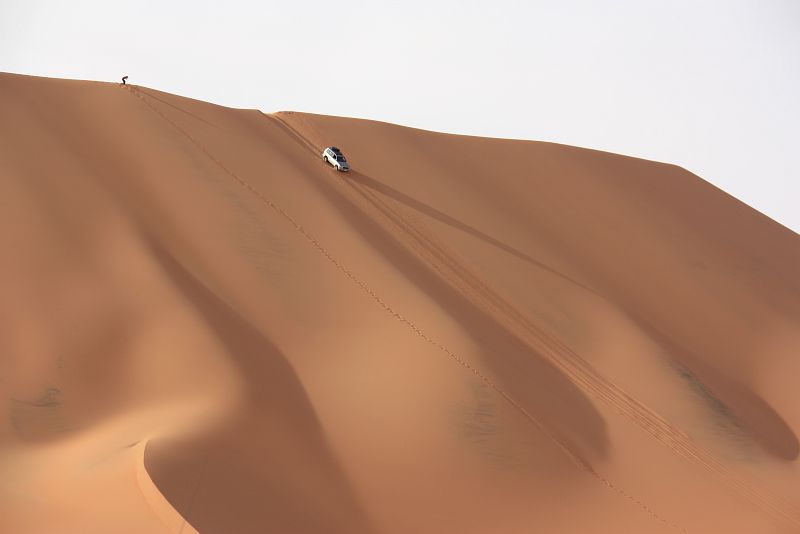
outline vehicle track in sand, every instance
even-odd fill
[[[704,466],[728,480],[750,501],[766,511],[789,520],[794,524],[800,524],[798,520],[785,510],[780,502],[742,482],[709,454],[702,451],[683,433],[600,375],[586,362],[559,341],[540,329],[462,265],[438,242],[400,213],[400,206],[392,206],[373,192],[364,190],[343,178],[341,182],[364,199],[396,228],[410,237],[406,243],[411,245],[417,254],[421,254],[433,268],[472,299],[480,302],[483,308],[524,332],[532,347],[546,355],[551,362],[585,391],[609,405],[677,453]],[[403,323],[429,344],[433,345],[492,388],[538,428],[579,468],[619,495],[634,503],[658,521],[679,531],[686,532],[684,528],[662,517],[639,499],[629,494],[612,483],[577,455],[508,393],[471,364],[425,333],[414,323],[391,307],[366,284],[338,260],[310,233],[297,220],[226,166],[192,135],[147,100],[150,92],[128,84],[127,89],[152,111],[172,126],[223,171],[287,221],[308,241],[336,267],[371,297],[381,308]],[[303,135],[280,117],[264,114],[317,158],[317,148]]]
[[[330,169],[337,178],[372,206],[373,210],[406,236],[406,245],[413,250],[444,279],[490,316],[507,326],[531,348],[540,353],[582,390],[609,406],[674,452],[717,475],[739,494],[752,504],[770,515],[788,522],[795,526],[800,526],[800,511],[768,491],[754,486],[730,470],[715,456],[698,445],[685,433],[598,372],[593,366],[557,338],[539,327],[475,274],[452,252],[417,220],[402,203],[378,192],[368,186]],[[280,116],[264,115],[280,123],[295,140],[316,156],[322,152],[308,138]],[[586,286],[541,264],[541,269],[557,276],[600,298],[605,298]],[[350,170],[350,174],[359,175],[358,171]]]
[[[428,235],[413,223],[413,219],[399,214],[404,208],[391,199],[381,199],[379,194],[347,179],[347,184],[359,193],[390,221],[405,232],[415,242],[410,246],[444,279],[483,311],[508,328],[530,348],[541,354],[584,392],[606,404],[677,454],[715,473],[751,502],[771,514],[799,524],[786,504],[763,490],[757,489],[732,472],[712,454],[699,446],[685,433],[629,394],[619,386],[602,375],[590,364],[557,338],[540,328],[456,259],[440,241]]]
[[[444,345],[429,336],[413,322],[390,306],[365,283],[331,254],[321,243],[287,212],[270,200],[251,184],[232,171],[206,148],[202,143],[147,100],[148,91],[132,85],[124,86],[145,105],[182,135],[226,174],[255,196],[259,200],[286,220],[329,261],[364,291],[385,311],[409,328],[422,339],[435,347],[490,387],[537,427],[580,471],[589,475],[611,491],[637,506],[661,524],[684,533],[689,534],[686,529],[661,516],[641,500],[618,487],[595,470],[508,393],[475,367],[463,359]],[[277,121],[278,125],[286,132],[294,136],[293,129],[282,121]],[[314,146],[304,141],[300,135],[298,141],[311,150]]]

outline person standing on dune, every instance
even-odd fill
[[[128,76],[126,75],[122,77],[122,85],[126,85],[126,80],[127,82]]]

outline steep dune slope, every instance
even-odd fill
[[[673,166],[561,145],[447,135],[362,120],[225,108],[140,87],[0,75],[0,240],[0,395],[7,413],[0,426],[0,532],[462,532],[800,532],[799,402],[794,381],[800,371],[800,237],[685,171]],[[354,172],[339,175],[319,159],[322,147],[335,144],[346,151]]]

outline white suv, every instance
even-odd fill
[[[328,147],[323,151],[322,156],[324,161],[332,165],[337,171],[348,172],[350,168],[349,164],[340,149],[336,147]]]

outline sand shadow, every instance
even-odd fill
[[[181,515],[200,532],[211,534],[281,532],[373,532],[372,528],[344,474],[330,450],[314,410],[298,377],[280,350],[253,325],[214,293],[157,242],[151,241],[153,252],[172,283],[189,301],[223,345],[246,385],[244,403],[222,423],[205,434],[190,438],[156,438],[148,444],[144,458],[147,471],[158,488]]]
[[[794,461],[800,454],[800,442],[792,429],[775,409],[756,392],[707,364],[699,357],[670,339],[656,328],[640,319],[632,318],[640,328],[656,341],[669,353],[671,365],[692,391],[696,395],[702,400],[709,414],[710,424],[719,431],[727,443],[745,455],[749,454],[748,449],[751,443],[757,444],[763,451],[776,458],[787,461]]]
[[[677,370],[679,374],[685,379],[691,388],[705,403],[711,413],[714,426],[720,430],[727,442],[734,446],[746,447],[749,440],[758,444],[763,451],[776,458],[787,461],[796,460],[800,451],[800,441],[786,422],[774,408],[753,390],[729,378],[701,362],[698,358],[687,358],[684,352]]]
[[[351,171],[343,179],[350,180],[382,194],[412,209],[461,231],[495,247],[539,269],[543,270],[585,290],[595,293],[593,289],[569,277],[544,263],[484,232],[400,191],[365,174],[358,171]]]
[[[608,445],[605,421],[587,397],[556,368],[512,331],[451,286],[432,266],[425,263],[388,231],[379,225],[346,195],[332,185],[330,174],[304,173],[359,236],[396,267],[398,272],[434,300],[446,314],[458,322],[480,349],[482,355],[480,367],[489,367],[507,393],[534,415],[577,456],[588,462],[592,459],[605,457]],[[455,374],[463,370],[454,366]],[[436,332],[427,332],[435,338]]]

